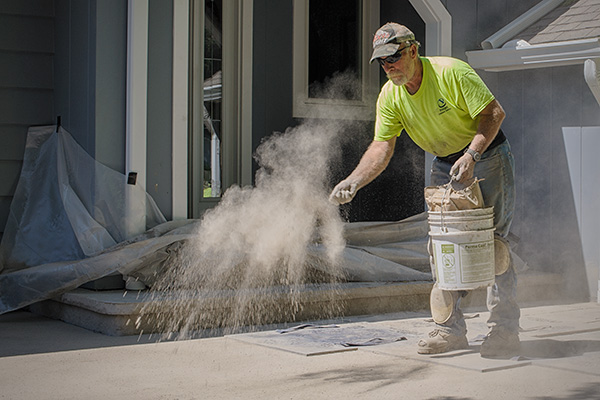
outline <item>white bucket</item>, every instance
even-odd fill
[[[459,232],[429,232],[432,244],[433,266],[438,287],[445,290],[471,290],[492,285],[495,279],[494,236],[495,229],[490,229]]]
[[[476,231],[490,229],[494,228],[493,217],[493,207],[488,208],[467,210],[435,212],[431,211],[428,214],[428,219],[430,231],[435,233],[446,232],[453,232]]]

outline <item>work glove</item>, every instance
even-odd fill
[[[464,154],[455,162],[450,171],[450,174],[453,180],[466,186],[473,182],[473,177],[475,162],[470,154]]]
[[[337,205],[341,205],[349,202],[353,199],[356,194],[358,190],[358,184],[345,179],[336,185],[332,191],[329,197],[330,202]]]

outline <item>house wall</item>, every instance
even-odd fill
[[[252,144],[253,151],[257,148],[263,138],[275,132],[284,132],[286,128],[296,125],[292,115],[292,110],[293,36],[293,4],[292,0],[279,1],[275,2],[267,0],[254,0],[253,43],[253,63]],[[253,177],[258,166],[253,163]]]
[[[452,56],[468,61],[464,51],[469,50],[480,49],[480,43],[541,1],[539,0],[440,0],[452,17]]]
[[[63,125],[88,152],[101,162],[124,173],[126,90],[127,18],[126,2],[118,0],[32,0],[27,2],[0,2],[0,125],[0,132],[4,145],[0,147],[0,228],[4,227],[9,206],[19,175],[27,128],[32,125],[54,124],[56,115],[61,115]],[[586,271],[578,224],[577,207],[562,128],[600,126],[598,106],[583,79],[583,65],[564,67],[496,73],[479,72],[508,113],[503,128],[511,143],[516,162],[517,203],[512,231],[520,239],[517,251],[532,270],[562,272],[573,296],[586,297],[590,275]],[[253,150],[267,135],[301,123],[292,116],[292,1],[254,0],[253,118]],[[166,216],[170,216],[171,186],[171,130],[172,6],[168,0],[150,0],[148,115],[148,189]],[[391,167],[368,187],[362,190],[356,200],[344,211],[350,220],[399,219],[422,211],[422,170],[416,175],[405,175],[406,170],[418,171],[422,154],[406,136],[401,135]],[[441,0],[452,16],[453,56],[466,60],[465,51],[480,48],[481,41],[536,4],[539,0]],[[352,169],[371,139],[372,127],[369,122],[356,125],[347,133],[355,139],[344,145],[344,162],[333,179],[341,178]],[[408,2],[381,0],[381,20],[397,20],[410,26],[418,36],[424,31]]]
[[[588,289],[590,273],[586,271],[576,209],[576,200],[573,194],[563,131],[564,127],[577,127],[600,126],[600,115],[597,104],[583,78],[583,65],[495,73],[478,71],[504,108],[507,115],[502,127],[510,142],[515,157],[517,198],[514,219],[511,231],[518,239],[517,252],[532,270],[562,273],[564,277],[568,296],[578,300],[586,300],[592,291]],[[480,42],[539,2],[536,0],[502,0],[493,2],[472,0],[446,0],[445,4],[453,19],[453,56],[466,60],[465,51],[480,49]]]
[[[100,162],[120,172],[125,173],[127,61],[127,2],[120,0],[56,0],[56,49],[55,70],[56,92],[55,97],[56,115],[62,115],[62,123],[84,149]],[[171,189],[171,140],[172,44],[172,0],[150,0],[149,5],[149,25],[153,28],[148,31],[147,168],[146,189],[152,196],[166,218],[170,219],[172,210]]]
[[[149,8],[148,23],[151,28],[148,32],[148,44],[147,139],[147,153],[146,190],[152,197],[168,220],[172,219],[172,102],[173,40],[173,0],[149,0]]]
[[[20,175],[27,131],[29,126],[52,124],[54,119],[53,93],[54,85],[52,73],[55,47],[54,42],[54,3],[50,0],[33,0],[27,1],[0,1],[0,111],[0,166],[0,236],[3,231],[6,223],[12,198]]]
[[[62,116],[62,125],[86,151],[100,162],[120,172],[124,172],[125,158],[125,121],[127,36],[127,3],[119,0],[86,1],[76,0],[55,0],[56,10],[56,54],[54,66],[55,92],[55,114]]]
[[[567,157],[563,127],[600,126],[597,105],[583,78],[583,65],[498,73],[496,93],[501,103],[505,105],[508,117],[504,125],[505,129],[510,135],[516,162],[517,203],[512,231],[520,238],[519,252],[533,269],[560,273],[564,274],[569,292],[575,295],[585,296],[588,292],[582,244]]]

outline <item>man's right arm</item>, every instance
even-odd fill
[[[363,155],[359,163],[352,173],[345,179],[336,185],[330,195],[329,200],[335,204],[344,204],[350,202],[354,197],[358,190],[362,188],[372,181],[385,170],[393,154],[395,145],[396,138],[395,136],[386,141],[373,141]]]

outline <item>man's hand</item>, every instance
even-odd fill
[[[349,176],[336,185],[329,197],[329,201],[334,204],[339,205],[350,202],[354,197],[359,189],[365,186],[378,176],[386,167],[393,154],[396,138],[396,136],[386,141],[373,141],[363,155],[358,165]]]
[[[470,154],[466,153],[459,158],[451,168],[450,173],[454,180],[466,186],[472,183],[473,179],[473,174],[474,170],[475,162]]]
[[[345,179],[336,185],[332,191],[329,197],[329,201],[334,204],[339,205],[344,204],[349,202],[353,199],[356,194],[358,190],[358,184],[348,179]]]

